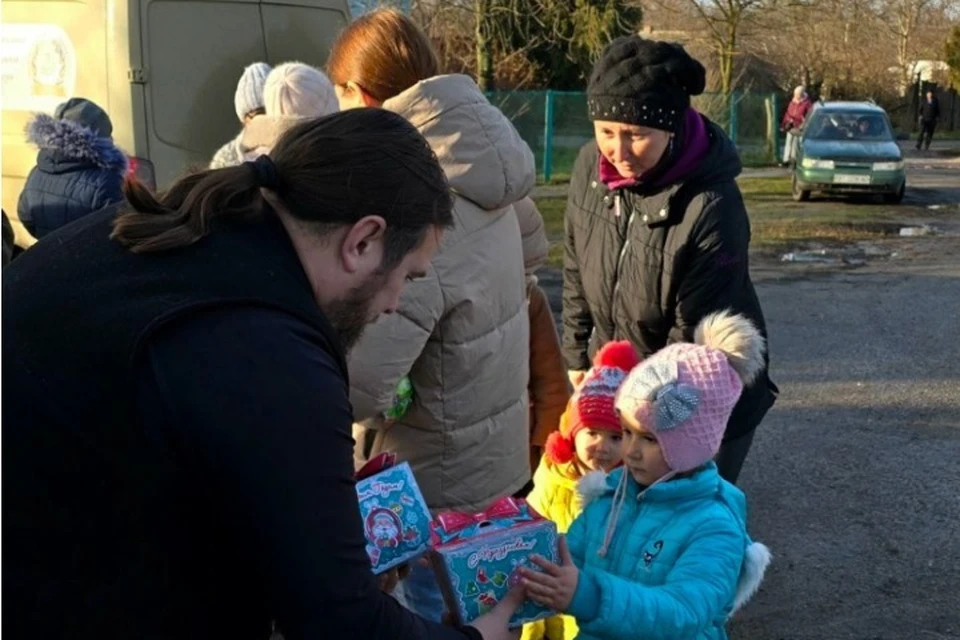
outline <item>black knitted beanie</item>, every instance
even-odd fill
[[[643,39],[635,35],[619,37],[606,47],[591,73],[587,91],[589,118],[593,120],[603,120],[643,126],[675,133],[683,120],[685,111],[690,105],[691,96],[700,95],[705,89],[705,68],[678,44]]]

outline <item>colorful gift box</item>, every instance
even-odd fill
[[[439,513],[431,524],[431,560],[447,606],[457,624],[466,624],[492,609],[520,579],[519,568],[524,567],[539,571],[539,567],[530,561],[530,556],[536,554],[558,563],[556,524],[535,513],[523,500],[506,497],[497,501],[485,511],[477,514],[447,512]],[[556,614],[528,599],[511,619],[510,626],[514,627]]]
[[[374,574],[378,574],[417,557],[427,550],[430,538],[430,514],[410,467],[406,462],[394,466],[395,457],[391,454],[381,454],[365,465],[357,474],[358,480],[356,488],[367,543],[366,548]]]

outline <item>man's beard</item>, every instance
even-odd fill
[[[373,299],[382,288],[385,280],[385,275],[375,274],[365,283],[349,291],[343,299],[332,301],[323,307],[324,313],[339,336],[344,352],[348,353],[361,337],[367,325],[376,320],[371,311]]]

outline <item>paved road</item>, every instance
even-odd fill
[[[761,592],[730,626],[733,640],[939,640],[960,637],[960,237],[895,240],[904,259],[878,262],[850,271],[772,264],[755,268],[754,275],[769,324],[772,374],[783,393],[762,426],[740,480],[750,499],[752,534],[772,548],[776,558]],[[543,274],[542,282],[559,310],[560,278],[556,271]]]

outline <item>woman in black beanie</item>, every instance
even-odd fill
[[[645,357],[676,341],[692,341],[696,324],[709,313],[728,309],[748,316],[766,336],[764,317],[749,275],[748,254],[751,226],[735,179],[742,167],[736,148],[722,130],[690,106],[691,98],[705,89],[705,69],[679,45],[626,36],[610,42],[592,71],[588,88],[588,111],[595,128],[595,139],[582,148],[573,173],[565,219],[564,296],[563,300],[564,352],[572,383],[576,386],[598,348],[611,340],[629,339]],[[718,460],[721,476],[735,483],[750,447],[755,429],[774,402],[778,391],[765,370],[754,384],[746,388],[728,424]]]

